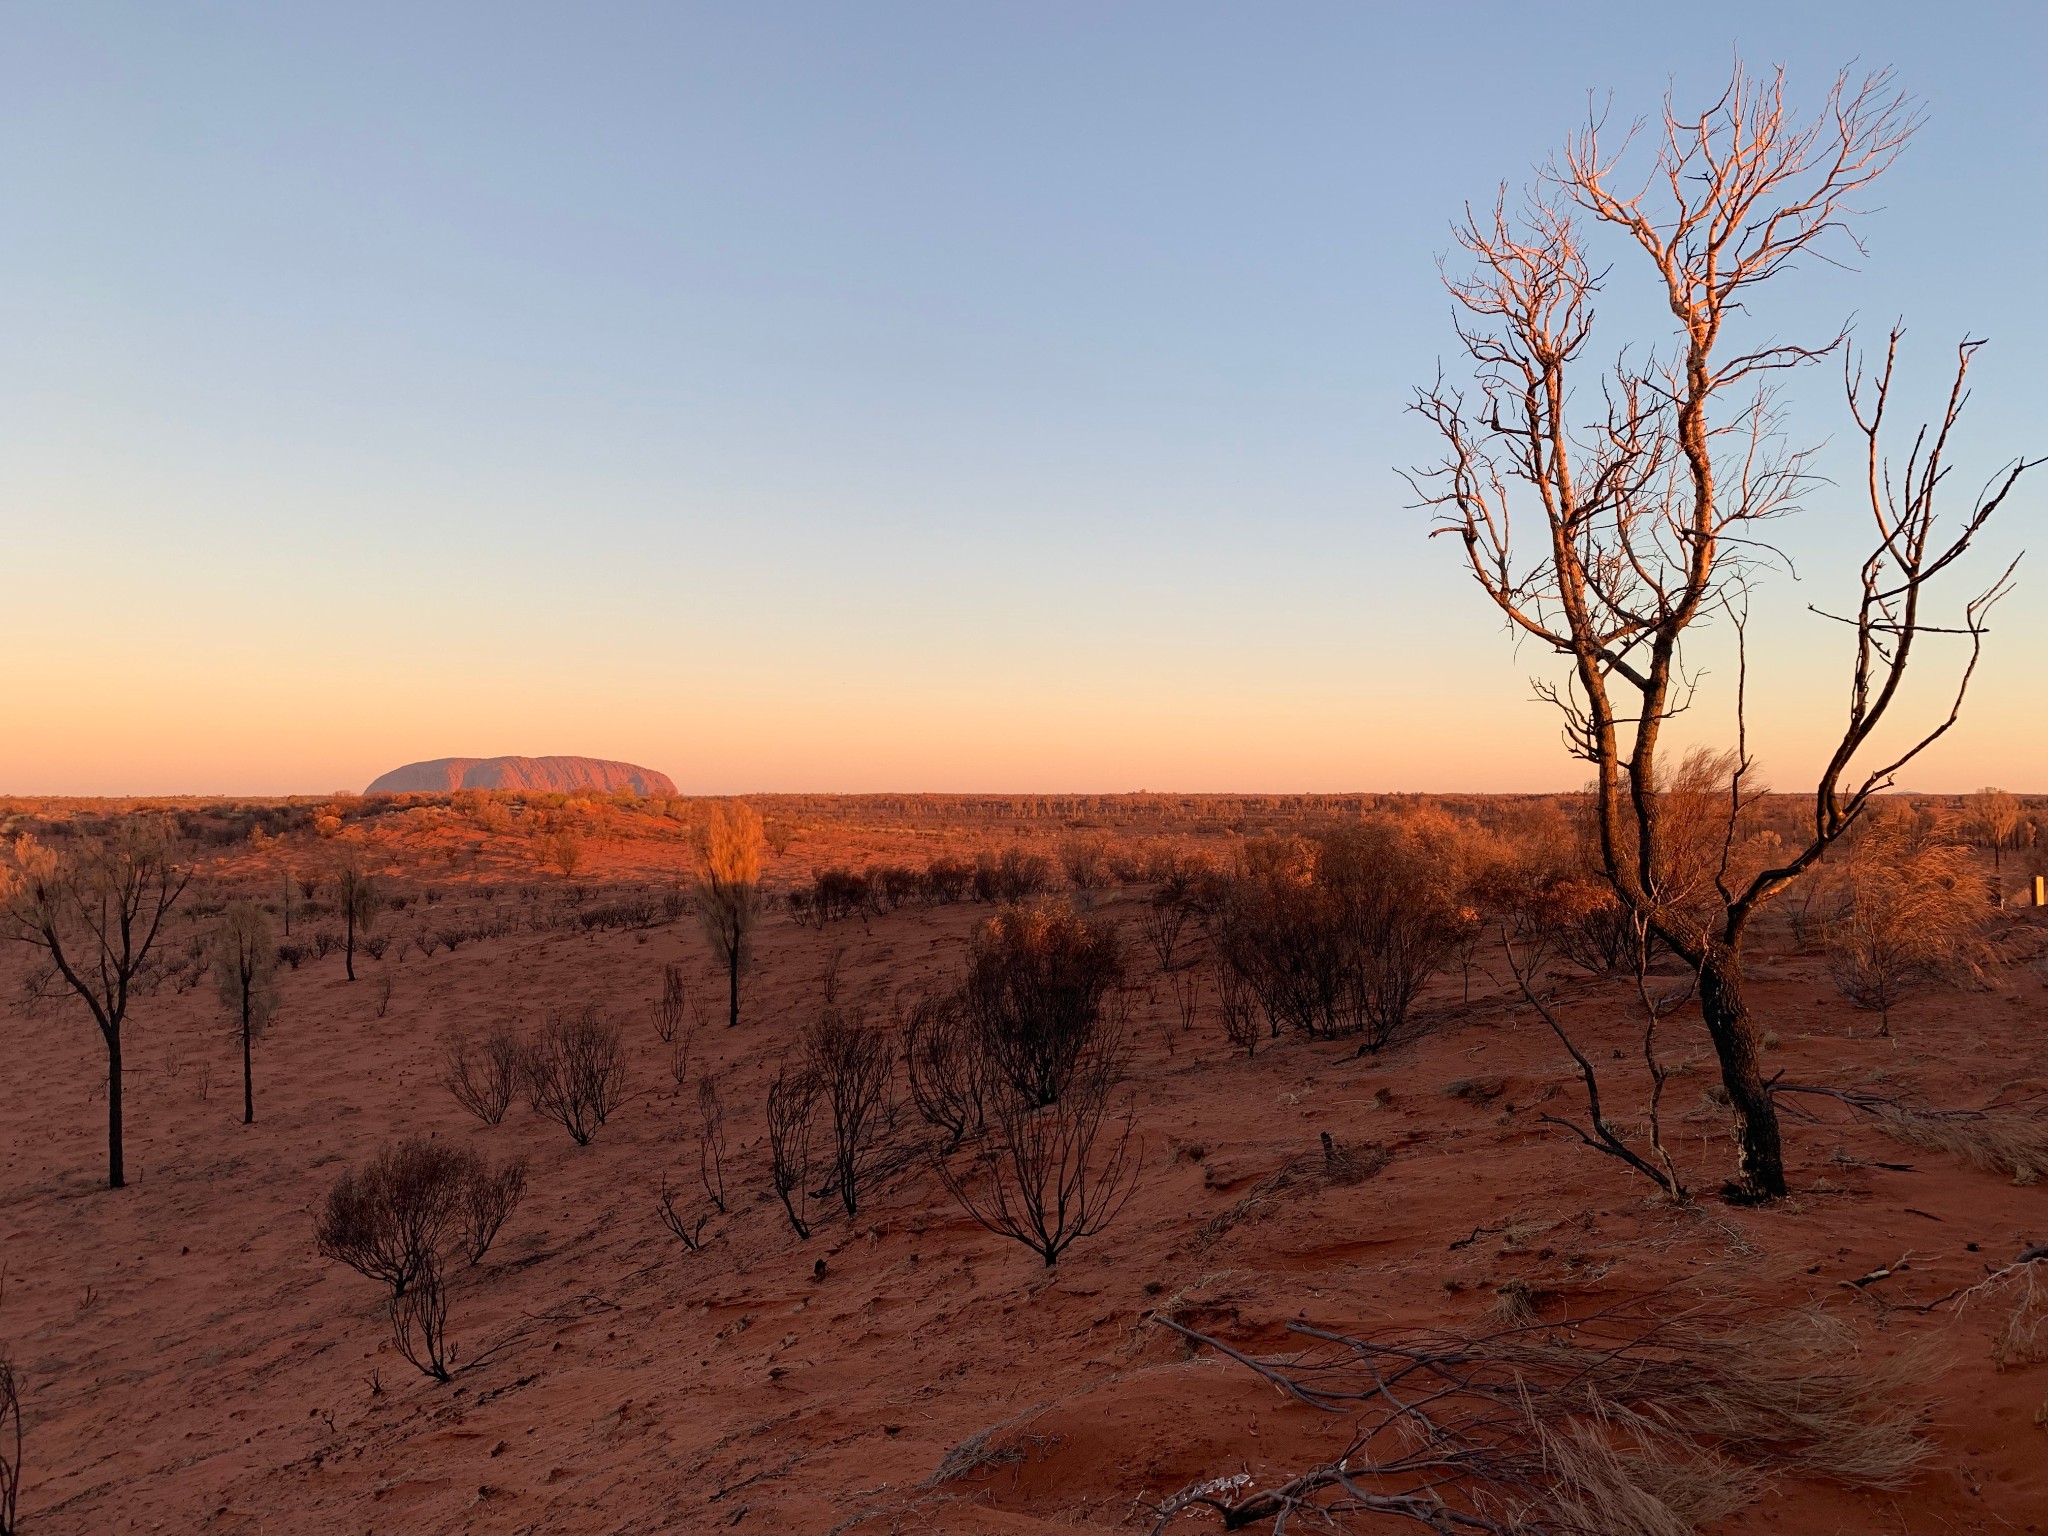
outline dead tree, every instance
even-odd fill
[[[279,959],[278,946],[266,914],[252,902],[240,899],[225,907],[213,938],[213,967],[221,1003],[237,1019],[244,1071],[244,1124],[254,1123],[252,1039],[268,1025],[278,1007],[279,993],[275,980]]]
[[[411,1364],[440,1383],[450,1380],[453,1355],[447,1343],[447,1265],[453,1256],[466,1256],[471,1266],[480,1261],[525,1190],[526,1167],[522,1158],[493,1171],[475,1153],[421,1137],[389,1146],[366,1166],[345,1172],[331,1189],[315,1225],[317,1251],[383,1284],[389,1292],[389,1317],[394,1345]]]
[[[685,1019],[687,1008],[687,990],[683,968],[671,962],[663,967],[662,994],[653,1007],[652,1016],[658,1039],[665,1045],[672,1044]]]
[[[664,1174],[657,1197],[657,1215],[665,1227],[692,1253],[701,1251],[704,1244],[703,1231],[709,1220],[709,1213],[699,1213],[692,1219],[677,1209],[675,1192],[670,1189],[667,1178]]]
[[[135,987],[168,916],[190,879],[190,870],[177,864],[164,829],[131,822],[75,855],[62,857],[24,834],[14,845],[14,869],[0,876],[0,932],[40,951],[48,962],[52,987],[59,980],[87,1006],[102,1036],[107,1055],[108,1117],[108,1187],[124,1187],[122,1030]]]
[[[1691,968],[1733,1113],[1738,1151],[1730,1196],[1770,1200],[1786,1193],[1779,1129],[1742,980],[1742,950],[1753,918],[1848,833],[1872,798],[1958,719],[1994,603],[2006,591],[2010,567],[1940,625],[1926,611],[1931,585],[1959,562],[2028,466],[2020,459],[1993,477],[1953,529],[1938,528],[1937,506],[1976,342],[1962,344],[1944,416],[1914,439],[1901,475],[1889,472],[1886,420],[1899,332],[1873,379],[1854,367],[1843,333],[1808,344],[1735,339],[1761,285],[1844,234],[1857,198],[1895,160],[1916,123],[1883,74],[1856,85],[1839,78],[1815,120],[1801,124],[1786,106],[1782,74],[1757,80],[1738,66],[1722,96],[1696,120],[1666,108],[1647,181],[1629,183],[1599,120],[1585,127],[1513,216],[1503,195],[1487,218],[1468,217],[1457,233],[1471,271],[1449,278],[1474,394],[1437,379],[1415,402],[1445,443],[1444,459],[1415,477],[1418,493],[1464,550],[1471,574],[1514,630],[1569,661],[1568,681],[1537,686],[1563,711],[1569,748],[1592,766],[1601,869],[1621,902]],[[1734,834],[1759,791],[1742,724],[1742,669],[1737,666],[1737,743],[1722,794],[1721,842],[1704,880],[1679,893],[1665,791],[1671,770],[1663,728],[1691,702],[1699,673],[1686,648],[1718,620],[1740,638],[1747,597],[1772,556],[1766,524],[1793,511],[1811,482],[1808,451],[1788,448],[1773,379],[1840,349],[1850,412],[1863,439],[1873,540],[1853,612],[1838,616],[1851,635],[1847,720],[1813,791],[1810,830],[1775,856],[1750,858]],[[1627,348],[1604,374],[1587,361],[1595,297],[1610,270],[1588,247],[1592,232],[1616,236],[1674,319],[1669,349]],[[1886,754],[1870,755],[1924,635],[1959,635],[1966,657],[1947,709]],[[1533,548],[1517,535],[1519,517],[1534,517]],[[1573,414],[1604,401],[1590,421]]]

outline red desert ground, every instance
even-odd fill
[[[626,793],[466,789],[281,801],[8,802],[6,834],[55,851],[167,828],[183,889],[137,983],[123,1031],[125,1189],[106,1191],[107,1071],[101,1036],[32,946],[10,945],[5,1130],[5,1339],[22,1394],[24,1530],[1042,1530],[1216,1527],[1214,1507],[1294,1488],[1304,1506],[1418,1494],[1454,1446],[1474,1510],[1541,1509],[1571,1461],[1581,1497],[1647,1483],[1707,1529],[2030,1529],[2048,1501],[2042,1284],[2021,1256],[2043,1240],[2043,914],[2023,901],[2036,850],[2000,855],[2001,911],[1970,800],[1912,796],[1882,807],[1899,837],[1963,849],[1977,912],[1969,970],[1902,985],[1883,1024],[1831,919],[1846,888],[1825,880],[1783,904],[1750,948],[1749,995],[1778,1097],[1790,1194],[1759,1206],[1728,1202],[1729,1104],[1681,964],[1656,951],[1640,983],[1585,867],[1584,801],[1566,797],[755,797],[740,803]],[[416,1182],[395,1198],[428,1230],[404,1297],[378,1271],[374,1175],[408,1147]],[[261,979],[246,1125],[238,995],[220,939],[232,914],[259,913],[276,968]],[[718,889],[755,859],[736,1025]],[[1770,799],[1751,812],[1750,847],[1798,829],[1799,805]],[[480,1256],[469,1198],[521,1183]],[[1611,1133],[1685,1194],[1586,1144]],[[1396,1464],[1350,1492],[1331,1467]],[[1415,957],[1389,959],[1385,902]]]

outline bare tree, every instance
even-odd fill
[[[1883,442],[1899,332],[1873,379],[1856,369],[1841,334],[1810,344],[1732,339],[1761,285],[1844,234],[1857,197],[1890,165],[1916,124],[1883,74],[1856,85],[1841,77],[1813,121],[1800,123],[1787,107],[1782,74],[1759,80],[1738,67],[1722,96],[1697,119],[1666,108],[1647,180],[1624,184],[1620,153],[1591,121],[1512,217],[1503,196],[1487,218],[1469,216],[1456,233],[1472,271],[1449,280],[1477,398],[1439,380],[1416,400],[1448,451],[1415,483],[1512,629],[1570,660],[1569,682],[1538,687],[1563,710],[1569,747],[1593,766],[1601,867],[1619,900],[1692,969],[1734,1116],[1738,1155],[1729,1195],[1755,1201],[1786,1193],[1779,1130],[1742,981],[1742,948],[1754,915],[1824,855],[1885,786],[1957,720],[1993,605],[2006,589],[2010,568],[1941,626],[1923,612],[1930,584],[1961,559],[2028,464],[2021,459],[1992,479],[1953,531],[1938,532],[1937,506],[1975,342],[1963,343],[1943,418],[1916,438],[1901,476],[1890,474]],[[1742,725],[1742,669],[1738,666],[1736,752],[1724,799],[1722,848],[1704,887],[1673,899],[1663,728],[1692,701],[1698,673],[1685,648],[1718,618],[1740,639],[1748,594],[1772,553],[1764,525],[1793,511],[1811,480],[1808,452],[1788,448],[1773,379],[1842,348],[1849,408],[1863,439],[1874,538],[1854,612],[1841,618],[1853,638],[1846,723],[1814,790],[1810,831],[1753,867],[1737,857],[1735,827],[1759,790]],[[1669,351],[1630,349],[1596,381],[1585,357],[1603,272],[1574,214],[1630,247],[1674,321]],[[1968,654],[1946,712],[1890,752],[1860,768],[1924,634],[1960,634]],[[1532,510],[1539,532],[1532,550],[1514,535],[1514,518]],[[1572,414],[1595,400],[1605,407],[1588,422]]]
[[[87,1006],[102,1036],[107,1055],[108,1111],[108,1187],[124,1187],[122,1029],[136,984],[167,917],[189,882],[190,870],[176,863],[166,831],[159,826],[130,822],[73,856],[61,857],[26,834],[14,843],[15,869],[0,879],[0,918],[6,936],[42,951],[53,974]]]
[[[1255,1055],[1261,1030],[1261,1017],[1257,999],[1251,986],[1235,968],[1225,965],[1217,969],[1218,1009],[1226,1037],[1232,1046],[1244,1049],[1248,1057]]]
[[[275,975],[279,962],[278,946],[267,916],[253,901],[237,900],[225,907],[213,937],[213,964],[220,1001],[238,1020],[244,1072],[244,1124],[254,1123],[252,1040],[271,1021],[280,1000]]]
[[[729,984],[729,1027],[739,1023],[742,974],[751,963],[752,935],[760,910],[759,876],[763,834],[759,815],[743,801],[733,800],[717,804],[701,836],[699,850],[702,868],[696,893],[701,924],[719,964],[726,970]]]
[[[527,1179],[527,1163],[525,1157],[513,1157],[494,1170],[479,1159],[463,1191],[462,1222],[462,1249],[471,1267],[482,1261],[503,1225],[523,1197]]]
[[[1169,883],[1154,894],[1142,921],[1142,928],[1146,941],[1157,957],[1162,971],[1169,972],[1175,970],[1174,959],[1184,929],[1192,913],[1183,881]]]
[[[525,1161],[515,1159],[494,1172],[475,1153],[421,1137],[390,1145],[363,1168],[347,1170],[332,1187],[315,1225],[316,1246],[322,1256],[341,1262],[387,1287],[393,1343],[410,1363],[439,1382],[450,1380],[452,1355],[446,1337],[448,1308],[445,1269],[450,1257],[458,1253],[477,1264],[525,1190]]]
[[[344,948],[346,978],[352,982],[356,979],[353,960],[360,936],[367,933],[383,905],[376,880],[364,870],[357,853],[351,849],[341,860],[335,871],[336,905],[344,921]]]
[[[1019,1096],[1034,1104],[1052,1104],[1093,1057],[1118,1046],[1105,1022],[1105,1002],[1124,977],[1123,952],[1116,930],[1106,922],[1085,921],[1064,904],[1047,903],[1032,908],[1006,907],[985,923],[973,939],[961,999],[984,1059]]]
[[[653,1006],[652,1017],[658,1038],[664,1045],[672,1043],[685,1018],[687,1010],[687,989],[683,969],[679,964],[669,963],[663,969],[661,996]]]

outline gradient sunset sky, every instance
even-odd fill
[[[1510,641],[1395,472],[1433,452],[1405,401],[1454,340],[1435,265],[1462,204],[1525,177],[1610,90],[1617,118],[1711,98],[1737,50],[1816,103],[1838,67],[1895,67],[1927,126],[1869,203],[1866,256],[1787,281],[1756,333],[1819,336],[1853,314],[1871,340],[1905,317],[1910,410],[1933,405],[1961,335],[1989,336],[1956,465],[1957,502],[2014,455],[2045,453],[2048,6],[1782,3],[1683,8],[1640,5],[8,5],[0,10],[0,793],[327,792],[427,756],[558,752],[620,757],[668,771],[687,793],[790,789],[1551,789],[1582,781],[1528,680],[1556,663]],[[1771,782],[1796,789],[1843,710],[1844,636],[1804,606],[1840,603],[1865,539],[1836,371],[1793,382],[1794,422],[1840,476],[1784,534],[1798,574],[1770,580],[1752,639],[1753,724]],[[2048,470],[1994,526],[1978,572],[2032,544],[1964,722],[1906,783],[2048,791]],[[1657,317],[1620,250],[1604,355]],[[1713,671],[1688,731],[1727,734],[1728,658],[1702,652]]]

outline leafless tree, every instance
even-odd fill
[[[352,850],[343,856],[335,871],[336,904],[345,924],[343,942],[346,978],[352,982],[356,979],[353,958],[361,936],[366,934],[384,905],[376,880],[363,869],[359,855]]]
[[[271,1021],[280,1000],[275,974],[279,963],[278,945],[266,914],[254,903],[244,899],[231,902],[223,911],[213,936],[213,967],[221,1004],[237,1018],[244,1071],[244,1124],[254,1123],[252,1041]]]
[[[766,1110],[773,1188],[784,1207],[793,1230],[801,1240],[811,1236],[809,1202],[813,1177],[813,1138],[822,1085],[807,1064],[785,1065],[769,1088]]]
[[[760,911],[759,873],[763,836],[759,815],[745,802],[734,800],[716,804],[699,841],[701,868],[697,889],[699,920],[719,965],[726,971],[729,988],[729,1026],[737,1026],[740,1015],[741,977],[751,962],[753,933]]]
[[[101,1033],[107,1056],[108,1114],[108,1187],[124,1187],[122,1030],[133,993],[168,916],[190,879],[190,870],[177,864],[165,829],[134,820],[74,855],[61,857],[26,834],[14,843],[14,869],[0,874],[0,933],[43,952],[53,976],[85,1003]]]
[[[675,1191],[671,1190],[665,1174],[657,1196],[657,1215],[665,1227],[692,1253],[701,1251],[704,1245],[703,1231],[710,1218],[709,1213],[699,1212],[692,1219],[677,1208]]]
[[[1057,1100],[1038,1106],[1006,1085],[992,1093],[991,1136],[981,1149],[935,1163],[946,1189],[969,1215],[987,1229],[1025,1245],[1051,1268],[1074,1242],[1100,1233],[1120,1212],[1134,1190],[1143,1158],[1134,1141],[1134,1116],[1128,1107],[1119,1116],[1110,1107],[1114,1077],[1099,1067],[1076,1076]]]
[[[551,1016],[523,1049],[522,1071],[529,1103],[536,1110],[563,1125],[577,1145],[585,1146],[625,1099],[627,1064],[620,1026],[606,1020],[597,1005],[589,1004],[576,1014]]]
[[[1569,660],[1569,682],[1540,688],[1563,710],[1569,747],[1593,766],[1601,868],[1619,900],[1696,973],[1702,1010],[1733,1110],[1738,1152],[1730,1196],[1755,1201],[1785,1194],[1781,1139],[1742,982],[1742,950],[1752,919],[1850,830],[1871,799],[1957,720],[1993,605],[2006,590],[2010,567],[1940,626],[1925,611],[1930,585],[1960,561],[2028,464],[2019,460],[1993,478],[1953,530],[1938,530],[1937,506],[1976,342],[1963,343],[1944,415],[1915,438],[1901,475],[1890,472],[1885,449],[1898,331],[1873,378],[1855,368],[1842,334],[1809,344],[1734,339],[1762,284],[1845,235],[1857,199],[1896,158],[1916,123],[1887,76],[1837,81],[1820,113],[1801,123],[1787,106],[1782,74],[1759,80],[1737,66],[1727,90],[1697,119],[1666,108],[1646,180],[1624,181],[1626,151],[1591,121],[1512,216],[1504,198],[1457,230],[1470,272],[1449,278],[1475,394],[1439,381],[1418,393],[1417,408],[1442,437],[1447,453],[1415,483],[1466,554],[1470,572],[1513,629]],[[1737,746],[1724,800],[1724,840],[1706,885],[1675,901],[1666,824],[1664,726],[1691,703],[1699,674],[1685,647],[1718,619],[1740,640],[1748,595],[1772,554],[1766,530],[1812,484],[1808,451],[1788,448],[1774,379],[1841,348],[1850,412],[1862,436],[1874,537],[1854,611],[1840,618],[1852,636],[1848,718],[1814,789],[1811,825],[1801,840],[1758,862],[1739,858],[1733,830],[1759,790],[1742,725],[1743,668],[1737,665]],[[1603,271],[1578,217],[1629,248],[1674,321],[1668,350],[1625,349],[1599,379],[1586,358]],[[1967,655],[1947,710],[1887,754],[1867,760],[1923,636],[1960,634]],[[1515,536],[1514,518],[1534,513],[1534,548]],[[1604,401],[1590,422],[1573,414]]]
[[[1157,957],[1162,971],[1174,971],[1174,959],[1182,935],[1192,911],[1182,891],[1168,885],[1156,893],[1147,908],[1142,924],[1145,939]]]
[[[451,1038],[444,1047],[443,1082],[458,1103],[487,1125],[500,1124],[523,1078],[524,1046],[512,1028],[502,1023],[493,1027],[478,1045],[462,1035]]]
[[[803,1043],[809,1068],[831,1117],[833,1178],[848,1216],[856,1215],[860,1190],[873,1176],[894,1121],[892,1093],[895,1062],[893,1042],[885,1033],[868,1025],[860,1012],[830,1003],[806,1030]]]

